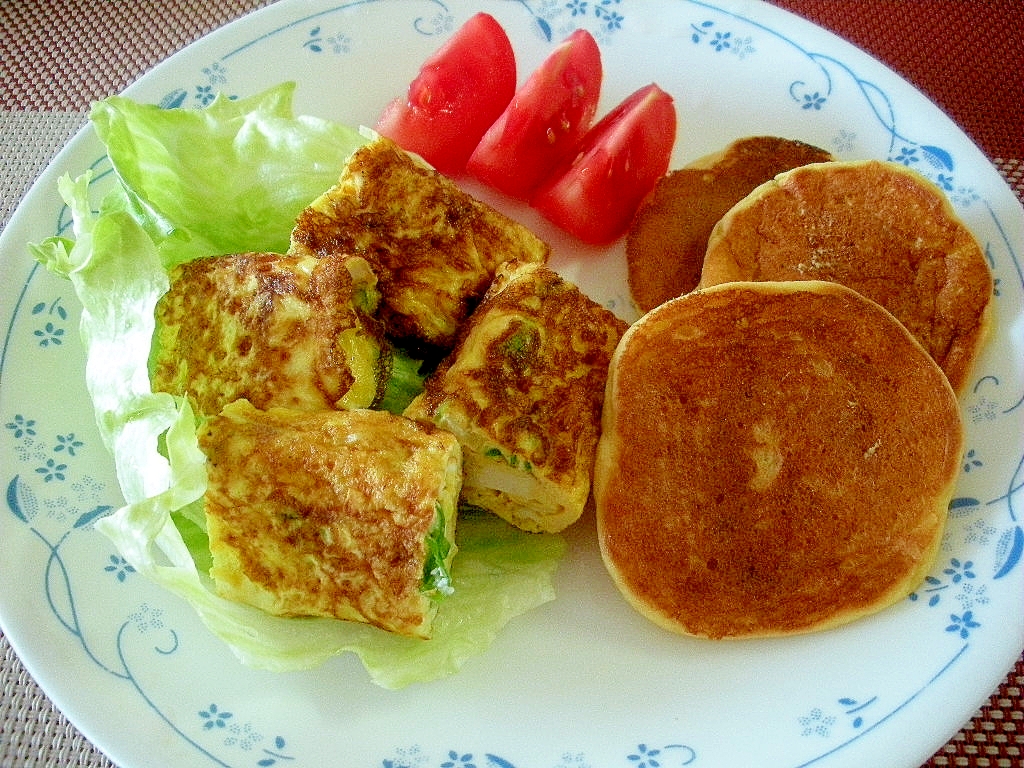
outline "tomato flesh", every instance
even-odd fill
[[[676,134],[676,115],[672,97],[652,83],[629,96],[595,125],[584,137],[574,160],[541,185],[531,203],[540,213],[559,227],[587,243],[598,245],[609,243],[626,232],[640,203],[667,171]]]
[[[458,29],[451,38],[426,60],[408,89],[406,97],[396,99],[386,106],[377,122],[376,130],[406,150],[418,154],[440,171],[454,176],[464,171],[467,160],[485,132],[501,114],[513,97],[516,87],[516,64],[511,42],[501,25],[489,14],[477,13]]]
[[[506,109],[487,131],[469,159],[466,172],[511,197],[526,200],[550,172],[574,153],[596,115],[602,79],[601,55],[597,43],[588,31],[580,28],[566,38],[542,63],[516,92]]]

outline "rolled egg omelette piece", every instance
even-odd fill
[[[851,288],[884,306],[909,329],[945,372],[957,394],[963,392],[990,328],[993,280],[982,248],[952,207],[942,190],[923,176],[898,163],[872,160],[816,163],[790,170],[758,187],[721,217],[709,237],[698,288],[734,281],[830,280]]]
[[[595,468],[594,492],[600,549],[606,567],[623,595],[639,612],[661,626],[683,634],[713,638],[789,635],[835,627],[878,611],[909,595],[924,578],[936,557],[964,447],[957,398],[941,370],[904,327],[876,303],[840,285],[821,281],[729,283],[668,301],[639,320],[623,336],[610,366]]]
[[[367,623],[397,634],[428,639],[440,599],[451,590],[450,566],[457,549],[454,539],[461,479],[461,448],[452,435],[386,411],[368,409],[303,411],[280,408],[257,410],[248,401],[238,400],[207,422],[200,432],[200,446],[208,458],[209,482],[204,501],[212,562],[210,574],[219,596],[281,616],[320,616]]]
[[[368,261],[360,256],[338,255],[323,258],[259,252],[249,252],[204,257],[175,267],[170,271],[170,287],[157,304],[152,363],[152,390],[189,398],[196,412],[212,417],[231,402],[244,398],[260,409],[279,407],[310,411],[370,407],[382,398],[390,370],[391,348],[375,315],[379,301],[375,276]]]
[[[544,264],[515,262],[501,266],[491,287],[460,332],[455,349],[426,380],[424,390],[403,412],[406,416],[451,432],[461,443],[463,455],[462,501],[485,509],[524,531],[553,533],[564,530],[580,518],[589,499],[608,363],[627,324]]]

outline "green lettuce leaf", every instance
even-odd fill
[[[116,172],[117,182],[94,210],[90,198],[91,173],[59,180],[59,191],[73,215],[74,238],[54,237],[30,246],[35,258],[49,270],[70,280],[83,306],[80,331],[86,354],[86,381],[103,441],[113,457],[126,506],[95,523],[136,570],[190,602],[209,628],[247,664],[273,670],[308,669],[341,652],[357,653],[374,682],[390,688],[451,674],[470,656],[483,653],[510,619],[553,598],[552,576],[565,547],[561,537],[520,533],[493,516],[470,512],[460,517],[455,535],[459,549],[452,566],[454,593],[441,601],[431,641],[399,637],[362,624],[325,619],[281,618],[217,597],[207,574],[210,558],[201,501],[207,484],[206,459],[198,447],[196,418],[186,400],[151,390],[148,371],[156,303],[167,288],[169,267],[200,256],[250,250],[286,251],[295,215],[334,183],[346,159],[367,138],[351,128],[291,113],[292,84],[283,84],[245,100],[216,99],[206,110],[164,110],[116,96],[96,104],[90,117]]]
[[[93,105],[90,121],[104,145],[136,216],[158,242],[170,239],[171,245],[162,249],[166,267],[194,257],[248,250],[278,252],[286,251],[296,215],[313,199],[336,182],[346,158],[367,140],[358,130],[318,118],[292,115],[293,83],[284,83],[255,96],[234,100],[219,95],[205,110],[164,109],[116,95]]]
[[[388,378],[385,391],[380,403],[379,408],[398,414],[402,414],[415,397],[423,391],[426,374],[423,369],[425,364],[422,360],[412,357],[405,351],[399,348],[395,348],[392,355],[391,368]]]

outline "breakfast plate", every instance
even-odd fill
[[[73,139],[32,188],[1,238],[0,465],[6,500],[0,513],[0,625],[29,670],[72,722],[121,766],[225,766],[336,765],[393,768],[595,768],[675,766],[918,766],[948,739],[997,686],[1024,646],[1024,302],[1024,211],[982,153],[927,99],[872,58],[801,19],[761,3],[635,2],[613,0],[513,2],[284,0],[207,36],[160,65],[126,92],[135,99],[168,107],[206,107],[218,92],[244,97],[285,81],[296,81],[295,111],[353,125],[372,125],[387,101],[403,92],[424,58],[477,9],[493,13],[512,38],[522,78],[572,29],[587,27],[599,42],[606,70],[601,112],[652,80],[674,96],[680,122],[673,167],[710,154],[743,135],[774,134],[813,143],[844,159],[875,158],[903,163],[935,181],[979,240],[995,274],[995,331],[962,398],[967,447],[939,560],[923,584],[907,599],[876,615],[837,630],[783,639],[713,642],[675,636],[646,621],[623,601],[601,565],[592,519],[585,518],[566,534],[568,551],[555,576],[556,599],[512,621],[489,650],[449,677],[392,691],[375,686],[352,655],[337,656],[312,670],[278,673],[245,667],[185,603],[139,575],[93,524],[124,502],[96,425],[83,376],[85,355],[76,330],[81,309],[70,284],[48,273],[32,259],[26,244],[69,232],[71,217],[57,192],[57,177],[93,168],[99,184],[110,175],[101,144],[88,128]],[[606,249],[582,248],[525,209],[488,197],[553,244],[553,265],[591,295],[624,316],[631,314],[619,243]]]

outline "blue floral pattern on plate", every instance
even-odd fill
[[[24,560],[18,587],[41,595],[53,635],[113,682],[120,697],[132,697],[179,739],[196,763],[227,766],[321,765],[315,737],[303,732],[299,720],[264,715],[243,692],[212,681],[194,680],[187,690],[169,697],[149,673],[150,664],[179,662],[186,669],[193,652],[184,642],[213,643],[158,596],[144,598],[142,579],[91,525],[121,502],[97,433],[77,407],[73,418],[39,400],[28,371],[45,371],[50,394],[81,374],[76,330],[78,305],[70,290],[32,267],[22,283],[4,287],[9,313],[0,363],[4,386],[0,407],[0,439],[6,514],[0,514],[0,535],[19,544]],[[506,15],[515,40],[542,52],[576,28],[588,28],[612,60],[659,12],[664,14],[665,37],[690,64],[723,69],[756,82],[769,58],[785,67],[786,76],[770,79],[775,91],[765,96],[786,125],[826,139],[840,156],[874,156],[906,164],[931,178],[984,235],[983,245],[996,275],[996,301],[1006,317],[1021,313],[1024,273],[1010,230],[1012,216],[986,193],[963,139],[927,129],[907,111],[890,78],[859,60],[814,47],[815,36],[782,32],[753,11],[746,15],[695,1],[657,7],[617,0],[520,1],[493,7]],[[999,638],[1008,582],[1020,590],[1024,534],[1019,507],[1024,487],[1024,446],[1021,439],[1024,386],[1020,371],[996,359],[980,373],[963,406],[970,441],[942,552],[934,569],[898,612],[930,646],[927,661],[906,686],[890,689],[882,679],[853,677],[805,693],[772,722],[786,748],[784,766],[832,764],[870,735],[885,739],[886,725],[900,717],[913,724],[910,704],[926,697],[930,688],[972,662],[976,648]],[[343,68],[366,54],[373,38],[364,16],[383,6],[374,0],[335,3],[291,3],[253,17],[251,26],[192,56],[155,82],[152,100],[166,107],[205,106],[220,92],[235,95],[254,91],[264,53],[293,58],[296,79],[313,66]],[[504,740],[483,748],[476,737],[448,733],[440,741],[392,734],[393,746],[379,745],[371,764],[383,768],[654,768],[725,765],[712,740],[695,725],[695,715],[682,713],[667,724],[631,724],[628,734],[599,750],[569,734],[544,757],[524,757]],[[386,19],[395,32],[434,43],[452,32],[469,13],[462,3],[421,0]],[[60,209],[35,238],[69,231],[68,211]],[[88,607],[101,591],[113,613],[107,623],[91,620]],[[99,186],[112,171],[102,156],[92,163]],[[26,258],[16,245],[3,258]]]

